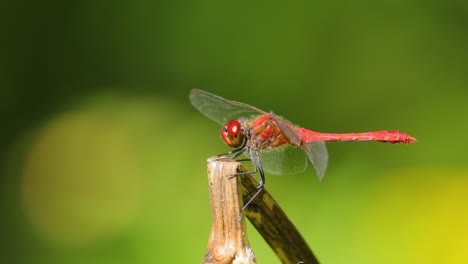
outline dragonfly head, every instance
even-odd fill
[[[232,119],[232,120],[225,124],[221,130],[221,136],[227,145],[233,148],[237,148],[242,146],[245,140],[244,131],[243,133],[242,127],[240,123],[237,119]]]

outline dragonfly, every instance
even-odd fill
[[[325,142],[344,141],[376,141],[397,144],[408,144],[416,142],[416,139],[400,131],[381,131],[357,133],[323,133],[310,130],[300,127],[273,113],[264,111],[244,103],[229,100],[202,90],[193,89],[189,97],[192,105],[203,114],[221,125],[221,137],[227,145],[234,149],[228,152],[216,155],[216,157],[224,156],[231,159],[235,159],[242,154],[246,155],[253,164],[253,171],[238,173],[232,176],[260,173],[260,182],[257,188],[248,194],[255,192],[247,203],[242,207],[241,212],[252,202],[263,189],[265,184],[265,171],[274,174],[293,174],[305,171],[308,165],[308,160],[312,163],[319,181],[324,177],[328,162],[328,154]]]

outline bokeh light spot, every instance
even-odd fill
[[[126,227],[132,219],[140,206],[142,182],[138,162],[138,157],[131,138],[123,126],[113,119],[95,112],[79,112],[63,115],[49,122],[39,133],[31,147],[25,161],[23,173],[22,192],[25,208],[31,219],[32,223],[45,238],[63,245],[80,246],[101,239],[113,234]]]
[[[360,242],[354,245],[356,250],[367,249],[359,255],[367,257],[361,263],[377,262],[382,263],[468,263],[468,255],[464,253],[468,245],[468,172],[464,170],[448,169],[412,169],[393,173],[390,177],[385,177],[374,186],[371,191],[368,206],[362,214],[363,216],[358,237]]]

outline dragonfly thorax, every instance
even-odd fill
[[[227,145],[233,148],[237,148],[242,146],[244,144],[245,138],[244,132],[240,122],[236,119],[232,119],[232,120],[225,124],[221,130],[221,136]]]

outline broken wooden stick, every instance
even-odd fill
[[[232,160],[222,159],[224,160],[208,159],[208,175],[212,216],[212,227],[206,252],[202,264],[229,264],[233,263],[240,264],[255,264],[255,257],[248,242],[245,223],[239,212],[243,205],[237,177],[232,178],[228,176],[238,173],[239,163]]]
[[[244,202],[250,200],[251,191],[257,187],[258,183],[252,175],[245,175],[234,177],[228,176],[241,172],[247,171],[241,163],[227,159],[209,158],[208,163],[208,173],[213,224],[206,253],[202,264],[228,264],[232,263],[255,264],[255,257],[247,239],[247,234],[244,220],[239,213]],[[296,264],[300,263],[309,264],[319,263],[300,234],[286,215],[265,189],[264,189],[243,212],[284,264]]]

